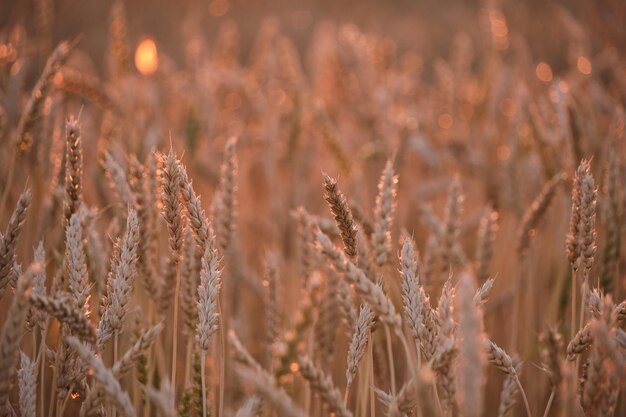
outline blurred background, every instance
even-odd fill
[[[237,24],[241,38],[240,59],[247,57],[263,18],[272,17],[278,19],[282,33],[289,37],[302,53],[309,44],[316,25],[324,21],[355,24],[365,32],[391,39],[400,52],[414,48],[427,59],[445,55],[456,33],[465,32],[476,35],[481,26],[481,11],[492,3],[497,4],[506,17],[510,33],[524,33],[524,41],[534,57],[547,62],[557,74],[567,67],[567,52],[573,31],[578,39],[585,38],[589,49],[603,49],[608,47],[623,49],[626,45],[626,3],[619,0],[561,0],[486,1],[474,0],[393,0],[387,1],[365,0],[261,0],[257,1],[237,0],[134,0],[125,2],[129,39],[136,44],[145,36],[153,36],[161,51],[176,62],[183,61],[186,32],[198,29],[208,40],[215,37],[222,22],[232,20]],[[53,7],[48,29],[55,43],[64,39],[80,36],[80,45],[102,73],[108,36],[108,18],[113,0],[91,1],[53,0],[47,1],[25,0],[1,0],[0,5],[0,29],[20,22],[28,32],[35,32],[42,23],[42,8]],[[562,31],[562,24],[567,25],[568,31]],[[565,21],[567,14],[574,20]]]

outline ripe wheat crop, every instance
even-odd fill
[[[237,21],[224,20],[215,36],[206,37],[198,24],[183,26],[185,50],[168,51],[147,38],[136,49],[124,2],[116,0],[110,10],[105,69],[95,69],[78,36],[55,43],[54,1],[36,0],[34,25],[9,20],[0,33],[0,417],[231,417],[355,417],[626,416],[626,257],[620,241],[624,234],[626,59],[624,48],[604,49],[594,41],[592,19],[579,21],[564,7],[549,8],[557,32],[568,45],[568,57],[553,68],[532,55],[530,28],[508,23],[507,12],[523,6],[485,0],[469,19],[478,22],[474,31],[459,32],[436,58],[350,24],[315,22],[308,44],[296,43],[274,18],[264,20],[251,46],[244,48]]]

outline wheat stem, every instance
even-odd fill
[[[389,363],[390,371],[390,375],[391,391],[393,396],[396,397],[396,385],[395,376],[394,363],[392,347],[390,329],[389,331],[389,326],[385,324],[384,326],[385,330],[385,334],[387,346],[387,352]]]
[[[549,412],[555,396],[555,390],[554,387],[551,391],[551,393],[543,415],[543,417],[548,417]]]
[[[518,386],[520,390],[520,392],[524,401],[525,406],[527,414],[528,417],[532,417],[532,412],[531,414],[529,403],[525,392],[520,382],[516,371],[514,374],[515,381]]]
[[[119,338],[119,333],[116,331],[113,337],[113,364],[116,364],[118,360]],[[116,417],[116,413],[117,411],[115,407],[112,407],[111,412],[112,417]]]
[[[206,399],[207,395],[206,388],[205,365],[206,353],[204,350],[201,353],[201,374],[202,396],[202,415],[203,417],[207,417],[207,408]]]
[[[173,319],[172,342],[172,358],[171,371],[172,381],[171,385],[173,390],[176,391],[176,370],[177,348],[178,324],[178,319],[180,283],[180,270],[178,262],[176,265],[176,282],[174,298],[174,314]]]

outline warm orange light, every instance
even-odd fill
[[[296,373],[294,372],[298,372],[300,368],[299,369],[299,364],[295,362],[292,362],[290,365],[290,371]]]
[[[154,40],[150,38],[147,38],[141,41],[136,50],[135,55],[135,64],[138,71],[144,75],[150,75],[156,72],[158,65],[158,57],[157,48]]]
[[[552,70],[548,64],[544,62],[541,62],[537,65],[536,70],[536,75],[539,80],[546,82],[548,82],[552,80],[553,76]]]
[[[590,61],[587,57],[583,56],[579,56],[577,60],[577,67],[580,72],[585,75],[587,75],[591,74],[592,70],[592,66]]]

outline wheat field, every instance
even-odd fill
[[[584,16],[560,4],[537,11],[562,49],[550,57],[537,51],[537,28],[518,19],[537,2],[480,1],[449,19],[470,22],[458,31],[450,22],[446,39],[435,22],[397,38],[389,16],[387,32],[297,11],[291,26],[281,17],[264,17],[254,32],[228,0],[207,2],[216,29],[208,36],[198,18],[170,24],[165,33],[179,32],[180,45],[138,33],[131,22],[140,20],[136,3],[119,1],[106,3],[104,48],[95,47],[89,26],[63,25],[62,1],[21,2],[0,27],[0,417],[355,417],[626,416],[626,259],[623,248],[626,171],[626,52],[623,35],[602,10],[626,13],[618,4]],[[412,37],[432,30],[428,49]],[[297,26],[308,27],[306,41],[292,33]]]

